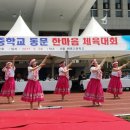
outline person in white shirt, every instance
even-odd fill
[[[107,92],[113,94],[114,98],[115,99],[120,97],[117,95],[122,94],[123,90],[122,85],[120,78],[121,78],[122,74],[121,70],[129,64],[129,61],[127,64],[123,64],[123,65],[119,67],[118,64],[118,63],[116,60],[112,65],[113,67],[111,75],[111,77],[108,87]]]
[[[64,101],[64,99],[65,95],[70,93],[69,88],[69,73],[68,73],[70,69],[71,71],[70,67],[72,64],[72,62],[71,62],[67,65],[66,66],[64,61],[62,61],[61,63],[60,61],[59,67],[60,65],[59,72],[59,77],[56,85],[55,92],[53,93],[57,94],[61,94],[62,101]]]
[[[51,55],[47,55],[43,61],[42,61],[40,65],[37,65],[36,59],[32,59],[30,62],[29,66],[28,67],[28,81],[23,93],[21,100],[26,102],[30,102],[30,109],[33,109],[33,102],[38,102],[38,109],[42,108],[41,104],[42,103],[40,102],[44,100],[44,96],[43,92],[42,87],[39,81],[39,71],[45,64],[47,60],[47,58]]]
[[[104,97],[102,85],[101,83],[102,75],[101,67],[102,67],[105,61],[105,59],[100,63],[102,64],[98,64],[96,59],[95,58],[92,62],[92,67],[90,69],[91,74],[90,76],[90,80],[88,84],[83,98],[85,99],[83,100],[87,100],[92,101],[93,105],[94,106],[99,105],[97,106],[101,105],[101,102],[104,102]]]
[[[7,97],[8,101],[8,103],[14,103],[15,89],[15,82],[14,78],[15,72],[15,66],[14,65],[16,56],[14,56],[13,61],[14,62],[7,62],[6,65],[2,70],[4,73],[5,71],[5,82],[3,86],[2,87],[0,95],[6,97]]]

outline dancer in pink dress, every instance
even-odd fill
[[[72,70],[69,68],[72,64],[72,62],[67,65],[66,66],[64,61],[62,61],[59,66],[60,66],[59,71],[59,77],[56,85],[55,92],[53,93],[57,94],[61,94],[62,100],[63,102],[64,100],[65,95],[70,93],[69,86],[69,70]]]
[[[6,65],[2,70],[4,73],[5,71],[5,82],[3,86],[2,87],[0,95],[6,97],[7,97],[8,101],[8,103],[13,103],[14,102],[15,88],[15,82],[14,78],[15,72],[15,66],[14,65],[16,56],[14,56],[13,61],[14,62],[7,62]]]
[[[42,101],[44,100],[44,96],[43,92],[42,87],[39,81],[39,71],[45,64],[47,60],[47,58],[51,55],[47,55],[49,56],[46,56],[44,60],[42,61],[40,65],[37,65],[36,59],[32,59],[30,62],[28,69],[28,81],[23,93],[21,100],[26,102],[30,102],[30,109],[33,109],[33,102],[38,102],[38,109],[42,108],[41,104],[41,100]]]
[[[121,70],[129,64],[129,61],[127,64],[123,64],[123,65],[119,67],[118,64],[118,62],[116,61],[111,65],[113,65],[112,74],[111,72],[111,77],[108,87],[107,92],[108,92],[114,95],[114,99],[119,98],[119,96],[117,95],[122,94],[123,88],[122,89],[122,84],[120,79],[122,74]]]
[[[105,61],[105,59],[102,61],[100,65],[99,66],[97,62],[95,58],[92,62],[92,67],[90,69],[91,73],[90,78],[90,80],[87,86],[84,96],[84,100],[88,100],[93,102],[93,106],[97,106],[96,105],[97,102],[97,105],[101,105],[101,102],[104,102],[104,97],[102,85],[101,83],[102,75],[101,67],[102,67]]]

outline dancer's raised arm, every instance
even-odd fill
[[[15,61],[15,60],[17,57],[18,56],[14,56],[12,62],[12,67],[14,67]]]
[[[103,66],[106,60],[106,58],[104,58],[100,64],[101,68]]]

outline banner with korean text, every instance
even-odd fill
[[[79,52],[85,53],[88,52],[97,51],[95,52],[102,51],[130,51],[130,36],[113,36],[109,37],[0,37],[0,53],[1,55],[14,54],[43,54],[43,52],[59,52],[66,51],[75,52],[76,50],[77,54]]]

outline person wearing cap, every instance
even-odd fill
[[[91,64],[90,73],[91,71],[90,80],[88,83],[87,87],[85,91],[84,98],[83,96],[84,100],[92,101],[92,106],[96,106],[96,105],[100,106],[103,101],[104,103],[104,97],[102,85],[101,83],[102,75],[101,67],[102,67],[105,61],[105,59],[100,63],[102,64],[98,64],[96,59],[94,59]]]
[[[68,74],[69,70],[72,70],[69,68],[72,64],[72,62],[71,62],[67,65],[66,66],[64,61],[63,61],[59,63],[59,77],[56,85],[55,92],[53,93],[57,94],[61,94],[61,100],[64,101],[64,99],[65,95],[70,93],[69,88],[69,72]]]
[[[4,85],[3,85],[1,90],[0,95],[1,96],[7,97],[8,101],[8,103],[14,103],[15,88],[15,82],[14,78],[15,74],[15,66],[14,65],[16,56],[13,57],[13,62],[7,62],[5,66],[2,70],[5,74],[5,81]]]
[[[122,84],[120,79],[122,74],[121,70],[126,67],[129,63],[125,64],[123,64],[123,65],[119,67],[118,64],[118,62],[116,61],[112,63],[113,68],[112,69],[111,78],[109,83],[108,86],[107,92],[113,94],[114,95],[114,99],[119,98],[119,96],[117,95],[122,94],[123,88],[122,89]]]
[[[37,65],[37,63],[36,59],[32,59],[29,64],[28,69],[28,81],[24,90],[23,94],[21,98],[22,101],[29,102],[30,104],[30,109],[33,109],[33,102],[38,102],[38,109],[41,109],[42,108],[41,104],[42,103],[40,102],[44,100],[44,96],[43,92],[42,87],[39,81],[39,71],[45,64],[47,60],[47,58],[51,55],[47,55],[41,63],[40,65]]]

